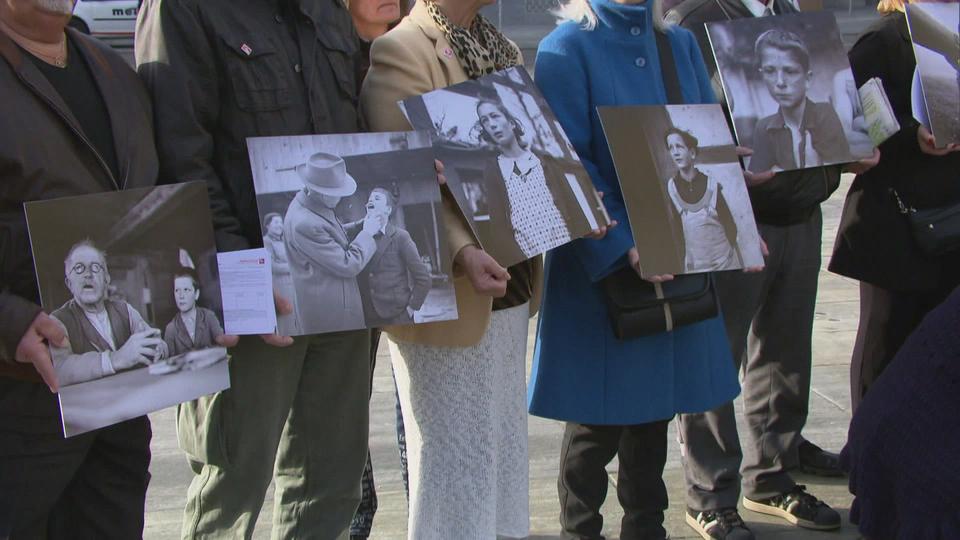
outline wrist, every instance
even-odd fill
[[[461,248],[457,253],[454,258],[454,262],[460,266],[464,266],[466,260],[474,253],[481,250],[478,246],[474,244],[468,244]]]

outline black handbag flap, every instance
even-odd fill
[[[708,293],[711,283],[710,274],[691,274],[675,276],[673,280],[662,283],[661,288],[663,294],[662,298],[658,297],[655,285],[640,278],[632,268],[627,267],[612,274],[601,282],[607,299],[619,308],[626,310],[634,310],[663,304],[665,302],[680,302],[698,298]]]

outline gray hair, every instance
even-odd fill
[[[87,238],[75,243],[68,251],[64,260],[65,269],[66,273],[69,273],[71,269],[69,263],[73,255],[78,249],[85,248],[91,249],[97,252],[103,261],[103,266],[106,271],[107,269],[107,255],[106,251],[97,246],[91,239]]]
[[[595,29],[598,23],[597,15],[590,4],[588,0],[561,0],[561,4],[553,13],[558,19],[557,24],[569,21],[577,23],[585,30],[591,31]],[[664,32],[669,25],[665,21],[662,0],[645,0],[653,3],[653,11],[652,15],[655,28]]]

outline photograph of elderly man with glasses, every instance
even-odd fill
[[[65,347],[51,347],[53,360],[60,384],[64,386],[97,379],[165,358],[169,352],[158,328],[151,327],[136,309],[125,301],[108,299],[108,293],[111,280],[104,252],[88,239],[73,245],[65,256],[65,283],[73,297],[50,315],[64,326],[69,341]]]

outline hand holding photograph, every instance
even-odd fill
[[[721,79],[723,90],[733,118],[738,144],[753,149],[753,156],[745,160],[749,170],[756,172],[797,170],[857,161],[873,155],[874,145],[869,136],[860,98],[834,15],[825,11],[819,11],[707,23],[706,28]]]
[[[443,232],[440,191],[428,132],[407,132],[253,138],[248,141],[258,207],[263,223],[264,243],[272,261],[275,290],[294,305],[294,314],[278,317],[278,333],[290,336],[457,319],[457,313],[452,276],[452,259]]]
[[[960,35],[960,2],[946,3],[919,3],[906,5],[907,19],[914,50],[926,114],[930,127],[939,147],[944,147],[951,143],[960,144]]]
[[[508,267],[580,238],[610,222],[588,175],[548,105],[524,69],[517,67],[404,100],[401,104],[413,128],[431,131],[437,158],[444,163],[447,184],[481,245],[502,266]]]
[[[64,432],[68,437],[113,424],[229,388],[226,350],[216,342],[223,334],[220,290],[213,233],[205,184],[198,182],[27,203],[25,208],[43,307],[63,328],[69,340],[65,347],[51,346],[51,353],[61,386],[59,395]]]
[[[730,270],[764,266],[760,240],[744,178],[721,106],[714,104],[599,107],[599,113],[617,173],[644,276],[670,274],[675,275]]]

